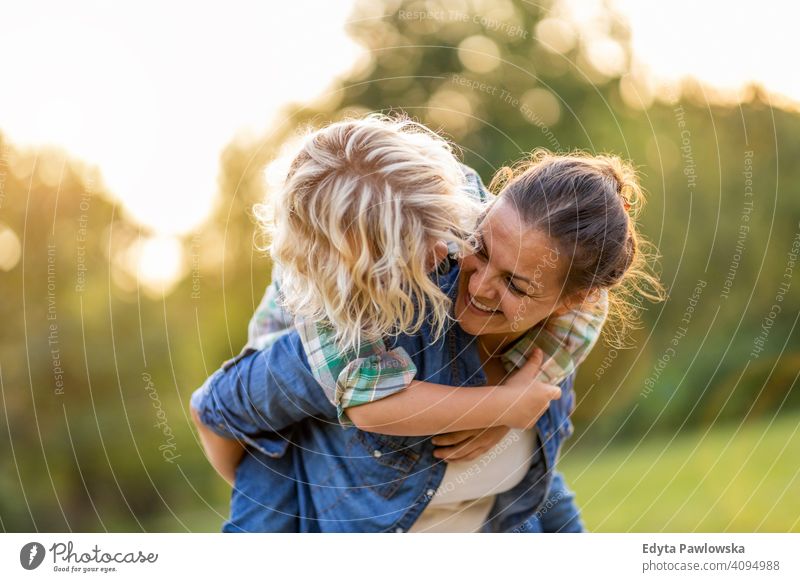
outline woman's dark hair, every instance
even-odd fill
[[[490,188],[495,191],[502,188],[501,198],[513,204],[525,224],[548,235],[569,261],[562,296],[607,289],[614,334],[610,343],[621,348],[628,330],[637,326],[642,297],[655,301],[664,300],[664,290],[651,266],[657,256],[655,248],[636,232],[635,220],[644,202],[644,196],[633,166],[616,156],[586,154],[581,152],[559,155],[541,149],[535,151],[530,158],[512,168],[503,168],[494,176]]]

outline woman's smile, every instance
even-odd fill
[[[499,309],[494,309],[485,304],[469,294],[468,290],[464,295],[466,304],[471,310],[479,315],[484,316],[501,315],[502,311]]]

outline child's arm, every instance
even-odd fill
[[[541,359],[532,358],[503,386],[472,387],[468,389],[412,380],[417,370],[403,348],[387,350],[382,340],[363,342],[359,352],[352,350],[342,353],[335,342],[333,330],[327,325],[299,320],[297,328],[311,372],[337,411],[339,424],[391,435],[416,436],[505,425],[516,428],[532,425],[546,409],[551,399],[560,397],[560,388],[537,380]]]
[[[234,485],[236,468],[241,460],[245,447],[237,440],[220,436],[203,424],[196,409],[191,408],[192,418],[198,430],[199,436],[209,462],[216,471],[232,486]]]
[[[502,385],[494,386],[462,388],[415,381],[398,393],[371,403],[350,408],[348,413],[355,424],[363,430],[401,436],[419,436],[501,426],[524,429],[532,428],[550,405],[550,400],[561,398],[561,389],[557,386],[536,381],[543,358],[542,351],[537,349],[534,355]]]
[[[336,411],[320,388],[301,355],[303,349],[297,336],[290,335],[276,341],[271,347],[258,352],[246,353],[218,370],[191,396],[192,416],[201,428],[206,428],[220,438],[234,439],[274,457],[284,455],[293,425],[307,418],[332,418]],[[508,426],[514,428],[529,428],[546,409],[551,399],[560,397],[560,388],[540,383],[531,385],[524,379],[536,374],[542,357],[533,358],[503,387],[472,387],[468,389],[441,385],[441,397],[456,404],[465,411],[453,426],[444,429],[465,430],[494,426]],[[200,431],[204,446],[213,465],[226,478],[231,477],[230,467],[237,465],[229,459],[234,449],[205,431]],[[423,400],[433,391],[429,388],[420,393]],[[414,395],[417,391],[409,389],[408,393]],[[429,434],[427,427],[422,433]]]
[[[411,436],[465,430],[463,423],[470,423],[464,415],[469,413],[458,399],[451,398],[451,388],[412,380],[416,370],[403,349],[387,351],[380,341],[366,347],[374,352],[347,362],[347,355],[337,353],[327,330],[320,326],[306,326],[301,333],[309,358],[309,362],[316,366],[315,376],[333,395],[332,401],[337,407],[340,423],[387,434]],[[607,292],[603,291],[596,302],[548,319],[541,328],[532,332],[504,355],[509,369],[523,368],[534,346],[543,350],[545,362],[534,374],[518,381],[555,385],[561,383],[584,360],[598,339],[607,315],[608,305]],[[315,355],[308,348],[313,343]],[[338,372],[337,382],[332,380]]]

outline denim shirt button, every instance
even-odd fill
[[[426,491],[426,495],[429,497],[431,497],[434,495],[435,491],[433,489],[429,489]]]
[[[374,450],[373,453],[373,457],[378,458],[382,456],[382,454],[380,450]]]
[[[402,527],[397,527],[395,531],[397,533],[403,533],[403,531],[404,531]]]

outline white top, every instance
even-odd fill
[[[449,462],[442,481],[429,503],[409,532],[477,532],[484,523],[493,505],[496,494],[508,491],[521,482],[529,469],[536,445],[536,435],[534,430],[510,429],[504,438],[481,457],[475,460]]]

